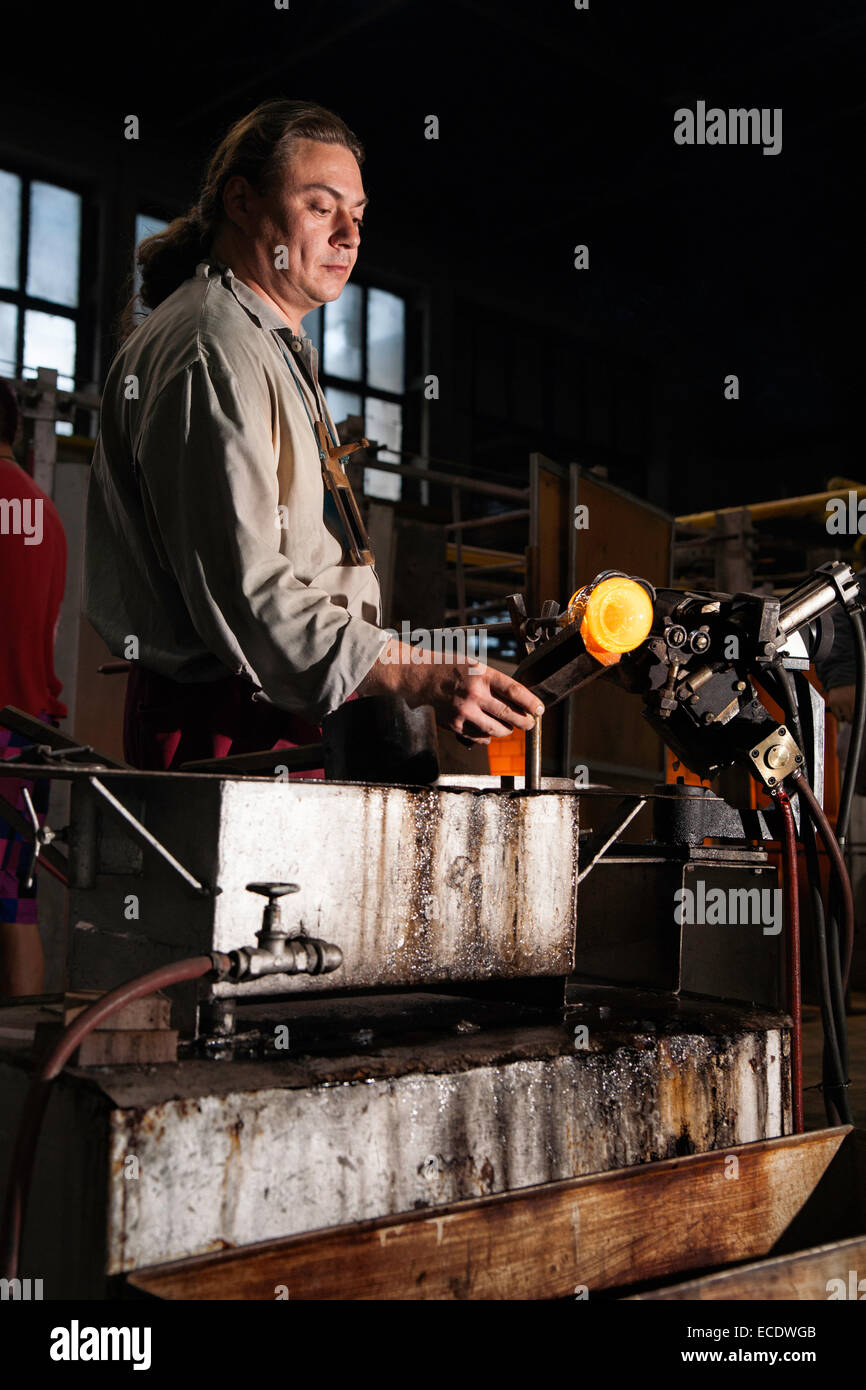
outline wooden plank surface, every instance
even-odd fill
[[[753,1263],[746,1266],[639,1295],[632,1295],[633,1300],[697,1301],[744,1300],[775,1301],[801,1300],[862,1299],[866,1296],[866,1238],[856,1237],[792,1255]]]
[[[852,1129],[841,1127],[566,1181],[422,1212],[317,1232],[138,1271],[128,1277],[133,1287],[163,1299],[466,1299],[547,1299],[573,1296],[582,1286],[591,1293],[767,1255],[806,1203]]]

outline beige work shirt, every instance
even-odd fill
[[[210,681],[231,673],[247,675],[274,704],[317,720],[339,706],[357,687],[384,647],[378,579],[372,566],[353,565],[337,522],[323,517],[324,487],[316,439],[278,337],[304,362],[318,387],[317,354],[310,339],[297,337],[271,306],[223,266],[205,262],[132,333],[111,365],[106,382],[88,497],[85,573],[85,612],[116,657],[135,655],[144,666],[182,682]],[[314,419],[320,415],[314,393],[297,364],[294,369]]]

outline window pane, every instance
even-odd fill
[[[0,287],[18,289],[21,184],[20,177],[6,171],[0,171]]]
[[[310,337],[319,354],[321,354],[322,348],[323,316],[323,309],[320,307],[305,316],[302,325],[302,332]]]
[[[13,376],[17,374],[16,347],[18,309],[13,305],[0,301],[0,374],[7,376]]]
[[[405,326],[405,300],[384,290],[372,289],[368,293],[368,381],[371,386],[401,394],[404,390]]]
[[[137,262],[137,248],[145,238],[164,230],[169,224],[165,220],[145,214],[138,213],[135,220],[135,249],[133,257],[133,294],[137,300],[141,287],[141,276]],[[140,302],[135,305],[133,313],[133,318],[136,323],[140,322],[146,317],[149,310]]]
[[[141,241],[150,236],[165,230],[169,224],[166,220],[146,214],[138,213],[135,219],[135,244],[137,248]]]
[[[338,388],[327,388],[325,394],[327,403],[335,424],[338,425],[350,415],[359,416],[363,415],[360,395],[342,390]]]
[[[380,444],[379,457],[386,461],[398,463],[402,461],[397,451],[402,448],[402,406],[369,396],[366,403],[365,431],[368,438]],[[364,471],[364,491],[366,495],[399,501],[403,482],[400,475],[387,473],[382,470],[371,468]]]
[[[31,186],[27,294],[72,307],[78,305],[79,252],[80,244],[81,199],[76,193],[49,184],[34,182]]]
[[[146,238],[159,232],[164,231],[169,224],[167,221],[145,214],[138,213],[135,220],[135,251],[133,259],[134,289],[135,294],[138,295],[141,285],[141,277],[137,262],[137,251],[140,244]]]
[[[362,290],[358,286],[348,285],[338,300],[325,305],[324,359],[323,368],[329,374],[351,379],[360,379],[362,367],[361,324]]]
[[[76,347],[76,327],[73,320],[28,309],[25,313],[24,334],[24,376],[35,376],[37,367],[57,368],[58,374],[58,385],[65,389],[73,389]]]

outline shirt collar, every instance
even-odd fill
[[[196,276],[201,278],[218,277],[262,329],[269,331],[277,331],[289,346],[311,344],[311,340],[306,334],[296,335],[290,327],[273,307],[244,282],[236,277],[230,268],[214,261],[203,261],[196,267]]]

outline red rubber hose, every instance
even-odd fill
[[[4,1278],[16,1279],[25,1209],[35,1154],[51,1081],[58,1075],[81,1042],[100,1022],[135,1000],[175,984],[229,970],[229,957],[218,954],[193,957],[169,964],[127,982],[108,992],[86,1009],[66,1028],[35,1076],[27,1093],[10,1166],[4,1210],[2,1243]]]

